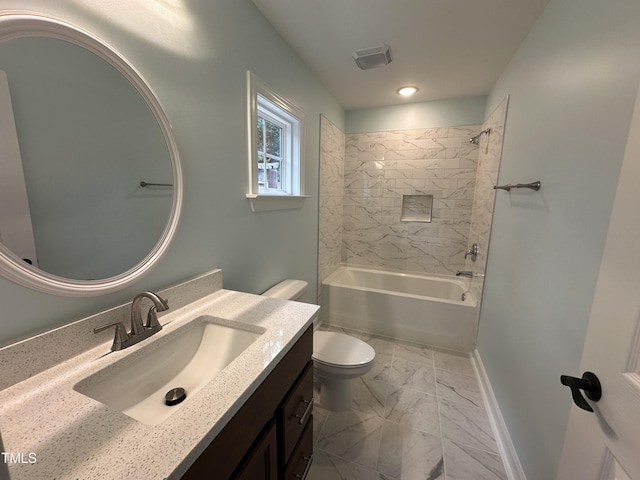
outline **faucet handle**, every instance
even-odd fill
[[[122,344],[131,338],[127,332],[125,327],[122,322],[115,322],[94,329],[94,334],[101,332],[115,326],[115,333],[113,343],[111,349],[112,351],[116,351],[122,349]]]
[[[467,251],[464,256],[465,260],[468,256],[471,256],[471,260],[475,262],[477,258],[479,250],[478,244],[474,243]]]
[[[145,326],[146,329],[153,329],[158,330],[162,329],[162,326],[159,322],[157,316],[157,308],[154,304],[149,310],[147,316],[147,320]]]

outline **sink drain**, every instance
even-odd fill
[[[171,406],[177,405],[186,399],[186,391],[182,387],[178,387],[170,390],[166,393],[165,397],[165,401],[166,405]]]

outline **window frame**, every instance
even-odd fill
[[[304,194],[304,163],[303,159],[304,133],[304,115],[301,109],[275,91],[271,87],[250,71],[247,71],[247,123],[248,169],[249,191],[245,196],[250,200],[253,211],[272,210],[292,208],[301,208],[305,198],[310,197]],[[285,178],[281,178],[281,189],[261,188],[258,183],[259,170],[258,165],[258,115],[283,127],[283,133],[286,138],[282,139],[281,155],[285,158]]]

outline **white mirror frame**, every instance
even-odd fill
[[[183,181],[180,160],[176,141],[169,121],[157,98],[147,83],[131,64],[107,44],[89,33],[67,23],[44,15],[17,11],[0,12],[0,43],[24,37],[42,37],[58,39],[72,43],[92,52],[109,63],[125,77],[144,99],[154,115],[165,139],[172,165],[173,181],[173,199],[169,219],[159,241],[148,255],[139,263],[129,270],[119,275],[105,279],[86,281],[68,279],[47,273],[29,265],[14,254],[4,245],[0,244],[0,274],[12,281],[23,286],[46,293],[74,297],[84,297],[102,295],[119,290],[137,281],[151,270],[166,253],[177,230],[183,201]]]

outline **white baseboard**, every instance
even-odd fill
[[[496,436],[499,452],[503,460],[505,469],[509,480],[526,480],[526,478],[500,410],[478,350],[477,349],[470,353],[470,358],[477,377],[478,378],[481,392],[487,411],[491,425]]]

